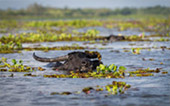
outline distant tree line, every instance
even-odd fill
[[[28,7],[29,8],[24,9],[14,10],[10,9],[4,10],[0,10],[0,19],[6,19],[10,18],[13,19],[28,17],[29,18],[33,17],[48,18],[84,18],[101,17],[110,17],[118,15],[128,16],[129,15],[158,15],[169,16],[170,14],[170,7],[157,6],[144,8],[130,8],[114,9],[115,10],[103,8],[99,9],[92,9],[88,8],[80,9],[81,8],[75,9],[61,8],[57,8],[45,7],[38,4],[33,4]]]

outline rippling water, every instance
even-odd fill
[[[51,51],[47,52],[37,51],[24,51],[20,54],[15,53],[11,54],[0,54],[0,57],[5,57],[9,59],[22,59],[25,64],[31,66],[42,67],[48,69],[45,71],[41,71],[34,72],[32,73],[40,76],[36,77],[25,77],[22,75],[26,73],[13,73],[15,77],[0,77],[0,106],[39,106],[46,105],[50,106],[63,105],[85,105],[92,106],[90,105],[103,106],[111,106],[116,105],[131,106],[135,105],[148,106],[169,106],[170,102],[170,74],[162,75],[164,74],[159,73],[149,77],[127,77],[124,79],[86,79],[54,78],[43,78],[42,75],[46,74],[50,74],[59,73],[54,71],[49,68],[45,67],[46,63],[42,63],[34,60],[31,53],[36,52],[37,55],[47,57],[54,57],[63,55],[68,53],[72,51]],[[114,42],[104,46],[99,44],[85,45],[86,46],[97,47],[95,46],[108,48],[110,49],[99,50],[101,49],[96,50],[102,54],[102,59],[103,63],[108,65],[113,63],[119,66],[121,65],[127,67],[127,70],[134,70],[140,68],[146,68],[150,67],[151,69],[160,68],[170,73],[170,51],[168,50],[162,51],[162,49],[151,49],[151,51],[145,50],[141,50],[141,55],[135,55],[130,52],[124,52],[123,48],[142,47],[150,47],[157,46],[155,47],[165,46],[170,47],[170,42]],[[51,92],[59,92],[68,91],[72,92],[77,91],[81,91],[84,87],[100,85],[107,85],[113,81],[124,81],[132,86],[132,87],[125,92],[125,94],[105,97],[104,93],[91,94],[89,95],[84,94],[62,95],[50,95]],[[43,43],[40,45],[49,46],[59,45],[62,46],[67,44],[64,42],[49,43]],[[8,72],[0,72],[0,76],[8,76],[12,73]],[[154,61],[143,61],[142,58],[154,58]],[[72,43],[76,43],[83,46],[83,42],[67,42],[68,45],[71,45]],[[129,43],[137,43],[133,46],[130,46]],[[117,50],[120,52],[115,52],[110,50]],[[25,44],[26,47],[31,44]],[[159,64],[163,61],[163,65]]]
[[[15,106],[19,106],[22,105],[26,106],[49,105],[84,105],[97,105],[101,106],[106,105],[130,105],[128,106],[137,105],[150,105],[161,106],[159,105],[167,106],[169,105],[170,91],[169,92],[170,87],[170,83],[166,81],[170,78],[169,76],[156,76],[154,77],[138,78],[112,79],[66,79],[46,78],[38,77],[32,78],[28,77],[24,78],[23,77],[15,78],[17,77],[11,78],[0,78],[1,90],[0,101],[2,106],[8,106],[12,104]],[[101,85],[105,85],[114,80],[118,80],[125,81],[133,86],[132,87],[132,88],[127,91],[126,94],[106,97],[102,94],[92,95],[90,96],[85,94],[79,95],[71,95],[67,96],[63,95],[50,95],[51,92],[60,91],[72,91],[81,90],[83,87],[90,86],[98,84]]]

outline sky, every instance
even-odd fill
[[[64,7],[73,8],[108,8],[113,9],[117,8],[132,7],[137,7],[135,8],[143,7],[147,7],[159,5],[164,6],[170,7],[170,0],[0,0],[0,9],[9,9],[7,8],[15,9],[19,9],[28,7],[30,5],[35,3],[40,4],[44,6],[59,8],[66,8]]]

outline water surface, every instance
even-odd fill
[[[12,104],[14,106],[44,106],[42,105],[49,106],[64,105],[77,106],[81,105],[98,106],[111,106],[115,105],[130,106],[136,105],[141,106],[169,106],[170,102],[170,74],[162,75],[164,74],[158,73],[154,74],[154,76],[146,77],[126,77],[123,79],[117,78],[119,79],[90,79],[92,78],[86,79],[78,78],[80,79],[62,78],[45,78],[42,76],[46,74],[50,74],[61,73],[45,66],[48,63],[42,63],[34,60],[32,57],[33,52],[42,57],[55,57],[65,55],[74,50],[68,50],[66,51],[51,51],[47,52],[37,51],[24,51],[20,54],[16,53],[10,54],[0,54],[0,57],[5,57],[9,59],[18,59],[16,60],[22,59],[24,64],[35,67],[42,67],[46,69],[45,71],[36,71],[32,73],[38,75],[38,77],[26,77],[22,76],[26,73],[19,73],[15,72],[13,77],[7,77],[12,73],[8,72],[0,72],[0,76],[7,76],[5,77],[0,77],[0,106],[8,106]],[[82,46],[103,47],[107,49],[93,49],[101,53],[102,57],[102,60],[105,65],[114,64],[119,66],[123,66],[127,67],[127,71],[132,71],[141,68],[148,68],[148,67],[152,69],[161,68],[161,72],[163,70],[170,72],[170,51],[166,49],[164,51],[158,47],[165,46],[168,48],[170,47],[170,42],[113,42],[106,45],[98,44],[90,44],[84,45],[83,42],[56,42],[54,43],[48,42],[39,44],[46,46],[57,46],[70,45],[76,43]],[[112,95],[105,97],[106,93],[104,92],[98,93],[94,93],[87,95],[83,93],[79,94],[65,95],[49,95],[53,92],[61,92],[68,91],[72,92],[77,91],[81,91],[85,87],[98,85],[103,86],[113,82],[111,81],[123,81],[133,86],[124,93],[126,94],[116,95]],[[131,51],[127,52],[123,50],[130,50],[135,47],[151,47],[152,49],[151,50],[143,49],[139,55],[132,54]],[[35,45],[33,44],[25,44],[25,46]],[[153,57],[154,61],[148,61]],[[146,59],[144,62],[142,58]],[[160,64],[161,61],[164,64]],[[153,47],[157,47],[159,48],[152,48]]]

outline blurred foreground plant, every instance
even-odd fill
[[[7,58],[2,57],[1,61],[0,59],[1,64],[2,64],[4,65],[0,65],[0,68],[4,68],[2,69],[0,69],[2,71],[6,70],[4,71],[15,72],[31,72],[35,69],[34,68],[24,65],[23,66],[23,61],[21,60],[17,61],[14,59],[13,59],[10,61],[14,64],[11,64],[7,62]]]
[[[17,52],[17,51],[22,49],[22,44],[19,42],[15,42],[11,41],[7,43],[2,43],[0,40],[0,53],[12,53]]]

